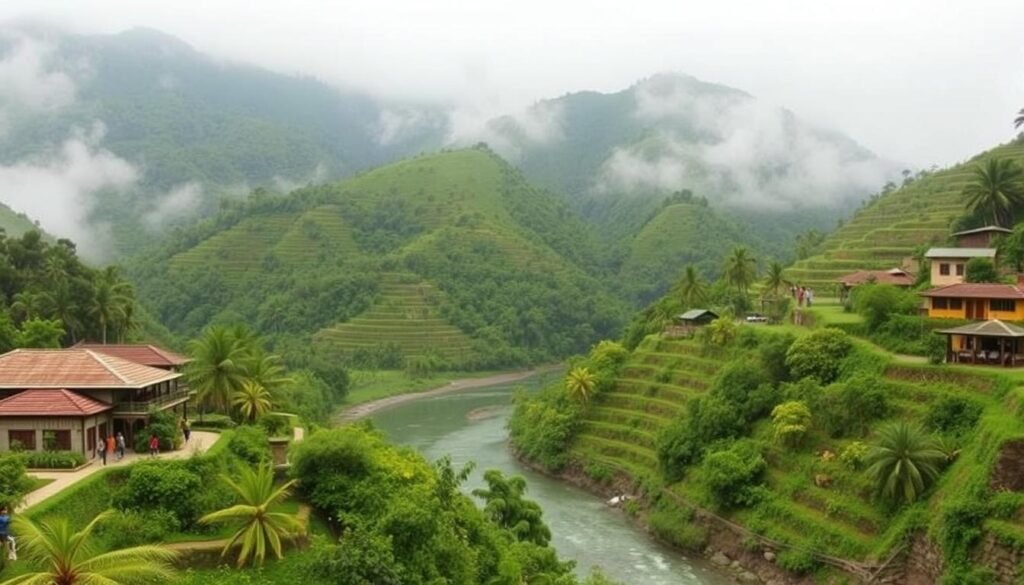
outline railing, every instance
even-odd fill
[[[126,400],[114,404],[113,414],[145,414],[152,410],[158,410],[167,405],[173,403],[180,402],[189,397],[191,392],[187,386],[181,386],[174,391],[149,400]]]

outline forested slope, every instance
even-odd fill
[[[588,227],[555,198],[528,185],[520,174],[484,147],[420,156],[370,171],[339,183],[299,189],[284,197],[258,193],[247,202],[226,205],[218,216],[175,235],[163,249],[133,263],[131,272],[154,312],[179,334],[192,335],[209,322],[240,318],[273,335],[282,352],[301,352],[310,339],[322,350],[339,350],[356,364],[398,368],[414,360],[436,367],[476,367],[520,364],[577,352],[599,337],[615,334],[622,323],[623,304],[606,292],[606,284],[595,275],[599,264],[596,244]]]

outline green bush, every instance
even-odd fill
[[[746,422],[751,422],[766,415],[776,403],[777,397],[768,372],[758,361],[737,360],[729,363],[718,372],[711,387],[710,394],[720,398],[734,406]]]
[[[869,332],[874,332],[896,315],[912,315],[916,312],[920,302],[916,294],[893,285],[877,284],[867,284],[857,287],[852,294],[852,300],[855,311],[864,316],[866,326]]]
[[[835,329],[828,328],[817,330],[794,341],[787,352],[785,362],[795,379],[813,377],[823,384],[834,382],[839,373],[840,363],[849,353],[852,347],[852,343],[846,333]]]
[[[515,405],[508,424],[512,445],[530,460],[538,463],[549,470],[560,470],[568,461],[568,445],[578,430],[580,424],[581,410],[579,403],[569,398],[560,382],[549,386],[536,395],[530,395],[523,391],[516,391],[513,400]]]
[[[742,434],[746,428],[746,422],[732,404],[716,396],[702,396],[689,402],[685,414],[677,417],[659,433],[656,446],[659,463],[665,479],[675,481],[682,478],[685,467],[700,460],[706,447],[716,440],[733,438]]]
[[[818,564],[811,552],[798,549],[786,549],[779,552],[776,559],[776,565],[783,569],[799,575],[807,574],[815,570]]]
[[[239,459],[252,465],[256,465],[270,460],[271,452],[267,432],[260,426],[245,425],[237,428],[228,440],[228,450]]]
[[[113,507],[126,511],[142,512],[168,510],[174,513],[180,525],[185,528],[192,526],[203,511],[199,505],[199,496],[202,491],[209,488],[209,483],[216,483],[216,477],[202,477],[191,470],[185,461],[168,461],[144,461],[131,466],[127,480],[114,492]]]
[[[72,469],[80,466],[86,463],[86,458],[82,453],[73,451],[34,451],[25,453],[21,456],[25,457],[27,467],[31,468],[46,469]]]
[[[867,374],[859,374],[845,382],[835,383],[823,389],[819,396],[813,403],[817,420],[823,429],[832,437],[855,436],[862,436],[866,434],[872,422],[888,415],[889,409],[886,392],[882,380],[876,376]]]
[[[983,410],[982,405],[975,401],[958,396],[946,395],[931,403],[924,419],[924,426],[930,430],[946,435],[961,436],[973,430],[977,423]]]
[[[859,441],[854,441],[848,445],[840,452],[839,457],[840,462],[854,470],[859,470],[862,466],[870,450],[867,445]]]
[[[713,501],[721,508],[729,508],[753,505],[757,500],[757,492],[753,488],[759,485],[767,465],[761,454],[761,446],[754,440],[740,440],[731,444],[728,448],[710,453],[705,457],[702,468],[704,482]]]
[[[124,548],[146,544],[158,543],[164,541],[168,536],[182,530],[179,520],[173,511],[165,509],[155,509],[142,511],[128,510],[119,510],[98,526],[97,536],[103,539],[104,543],[112,549]]]
[[[203,414],[198,420],[191,420],[192,428],[206,428],[219,430],[232,429],[236,427],[237,423],[228,416],[221,414]]]
[[[25,473],[26,468],[25,459],[22,455],[8,454],[0,457],[0,505],[13,509],[21,500],[28,491],[32,484],[31,480]]]
[[[925,348],[926,356],[930,364],[935,365],[941,364],[945,361],[947,353],[947,342],[944,336],[932,334],[925,343]]]
[[[280,414],[271,413],[261,417],[257,420],[257,424],[264,429],[268,436],[273,437],[292,437],[292,417]]]
[[[149,422],[142,432],[137,434],[134,447],[137,453],[149,453],[149,437],[154,434],[158,437],[161,451],[170,451],[179,449],[183,442],[183,435],[179,427],[179,421],[177,415],[172,411],[155,411],[149,413]]]
[[[773,383],[787,382],[790,378],[790,373],[786,363],[786,356],[789,349],[797,337],[789,333],[774,334],[761,341],[758,347],[758,355],[762,366],[768,373]]]

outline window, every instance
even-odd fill
[[[990,302],[990,309],[994,311],[1016,312],[1016,301],[1011,299],[992,299]]]
[[[44,449],[50,451],[67,451],[71,450],[71,430],[45,430],[43,433],[43,441]]]
[[[949,303],[949,309],[954,310],[961,310],[963,307],[963,303],[962,299],[958,298],[951,298],[953,299],[948,299]]]
[[[948,299],[944,298],[940,298],[936,297],[937,298],[932,298],[932,308],[935,309],[943,309],[943,310],[948,308]]]
[[[947,276],[950,274],[950,267],[948,263],[940,263],[939,267],[939,271],[940,275]]]
[[[36,430],[9,430],[9,446],[13,449],[19,445],[21,449],[28,450],[36,450]]]
[[[959,276],[963,276],[964,274],[964,268],[965,264],[959,263],[955,265],[956,267],[956,275]]]

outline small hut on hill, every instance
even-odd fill
[[[710,323],[719,317],[715,312],[707,309],[692,309],[682,314],[678,315],[675,319],[675,323],[666,330],[665,335],[671,337],[678,337],[691,336],[698,329]]]
[[[893,268],[886,270],[862,270],[845,275],[836,279],[839,284],[839,291],[840,301],[844,302],[849,296],[851,290],[857,286],[868,283],[887,284],[904,288],[912,287],[917,276],[901,268]]]

